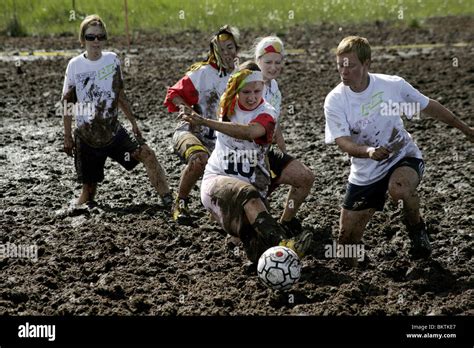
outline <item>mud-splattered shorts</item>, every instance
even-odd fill
[[[386,200],[389,181],[392,174],[399,167],[407,166],[414,169],[417,173],[421,182],[424,169],[424,162],[422,159],[411,157],[405,157],[395,164],[382,179],[369,185],[361,186],[348,183],[346,193],[342,207],[345,209],[353,211],[357,211],[374,208],[378,211],[382,211]]]
[[[104,166],[107,158],[109,157],[122,165],[126,170],[132,170],[139,162],[132,157],[132,153],[138,149],[144,144],[144,141],[140,141],[130,134],[125,128],[121,127],[115,136],[111,144],[100,148],[95,148],[88,145],[75,133],[75,153],[74,155],[77,178],[80,183],[97,183],[103,181],[104,177]]]
[[[240,238],[241,233],[248,224],[244,209],[244,205],[251,199],[256,198],[260,198],[260,195],[254,186],[246,182],[239,179],[221,175],[206,175],[203,180],[201,186],[201,199],[204,206],[227,233]]]
[[[209,150],[192,132],[186,131],[176,131],[173,136],[173,147],[175,152],[180,158],[184,163],[188,163],[189,158],[194,154],[199,152],[204,153],[210,154]]]

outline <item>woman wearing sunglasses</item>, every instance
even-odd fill
[[[144,142],[126,97],[119,59],[115,53],[103,51],[107,38],[106,25],[98,15],[89,15],[80,25],[79,38],[81,44],[87,50],[69,61],[66,71],[63,89],[63,100],[74,107],[64,107],[64,128],[65,132],[64,149],[69,156],[74,156],[78,181],[82,183],[82,192],[76,204],[92,203],[96,192],[97,184],[104,179],[104,168],[105,160],[109,157],[119,163],[127,170],[131,170],[141,161],[146,168],[150,181],[160,196],[165,206],[171,206],[172,198],[164,171],[158,162],[152,149]],[[121,124],[118,119],[118,110],[119,106],[131,124],[134,135],[130,134]],[[74,139],[71,131],[72,115],[68,110],[72,110],[76,120],[76,128],[74,132]]]

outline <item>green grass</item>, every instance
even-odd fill
[[[278,31],[298,24],[327,22],[336,23],[359,22],[368,22],[376,20],[393,20],[405,25],[413,25],[428,17],[454,15],[474,14],[473,0],[313,0],[128,0],[129,23],[131,31],[140,30],[159,30],[163,32],[172,32],[195,29],[213,31],[223,24],[229,23],[240,28],[251,28]],[[0,18],[0,32],[7,33],[13,26],[15,15],[24,33],[31,35],[41,35],[71,33],[76,33],[81,20],[85,14],[97,13],[105,20],[111,34],[123,34],[125,26],[124,15],[124,0],[3,0]],[[75,21],[71,16],[75,1]],[[402,10],[404,18],[399,18]]]

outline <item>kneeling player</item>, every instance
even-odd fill
[[[272,141],[275,124],[275,109],[262,98],[263,88],[263,77],[256,64],[249,69],[243,69],[231,77],[220,102],[220,113],[222,122],[206,119],[194,114],[183,115],[184,120],[197,125],[204,125],[217,131],[216,146],[206,166],[201,189],[201,198],[204,205],[227,233],[241,239],[249,259],[253,262],[257,262],[262,253],[267,249],[278,244],[288,246],[302,256],[311,243],[311,233],[301,234],[297,240],[287,239],[286,233],[268,211],[265,203],[265,199],[270,181],[269,169],[265,159],[268,148]]]

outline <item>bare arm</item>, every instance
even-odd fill
[[[64,122],[64,153],[65,151],[68,156],[73,156],[74,142],[73,143],[72,132],[72,116],[67,114],[67,110],[66,112],[65,110],[63,118]]]
[[[471,142],[474,142],[474,128],[470,127],[465,123],[456,117],[452,112],[437,101],[432,99],[430,99],[427,107],[422,111],[429,116],[433,118],[449,125],[458,129],[466,135]]]
[[[63,96],[62,100],[64,108],[63,109],[64,134],[64,152],[69,156],[73,157],[74,147],[74,143],[72,135],[72,120],[73,116],[68,112],[68,108],[66,103],[77,103],[77,97],[76,93],[75,86],[70,86],[67,92]]]
[[[266,134],[266,130],[261,124],[257,123],[251,123],[246,125],[233,123],[229,122],[223,122],[207,119],[200,116],[196,113],[188,114],[181,114],[183,120],[189,122],[194,125],[203,125],[225,134],[232,137],[239,139],[245,140],[252,141],[265,135]]]
[[[121,89],[119,93],[118,105],[125,115],[130,122],[132,126],[133,133],[138,137],[141,138],[142,136],[140,131],[138,128],[135,117],[134,117],[129,103],[123,88]]]
[[[286,145],[282,132],[280,124],[278,124],[275,131],[275,141],[279,148],[283,153],[286,153]]]
[[[352,141],[350,136],[344,136],[335,139],[336,143],[343,152],[347,153],[351,156],[358,158],[368,158],[379,161],[383,160],[389,157],[390,151],[383,147],[378,147],[376,148],[365,145],[360,145]]]

